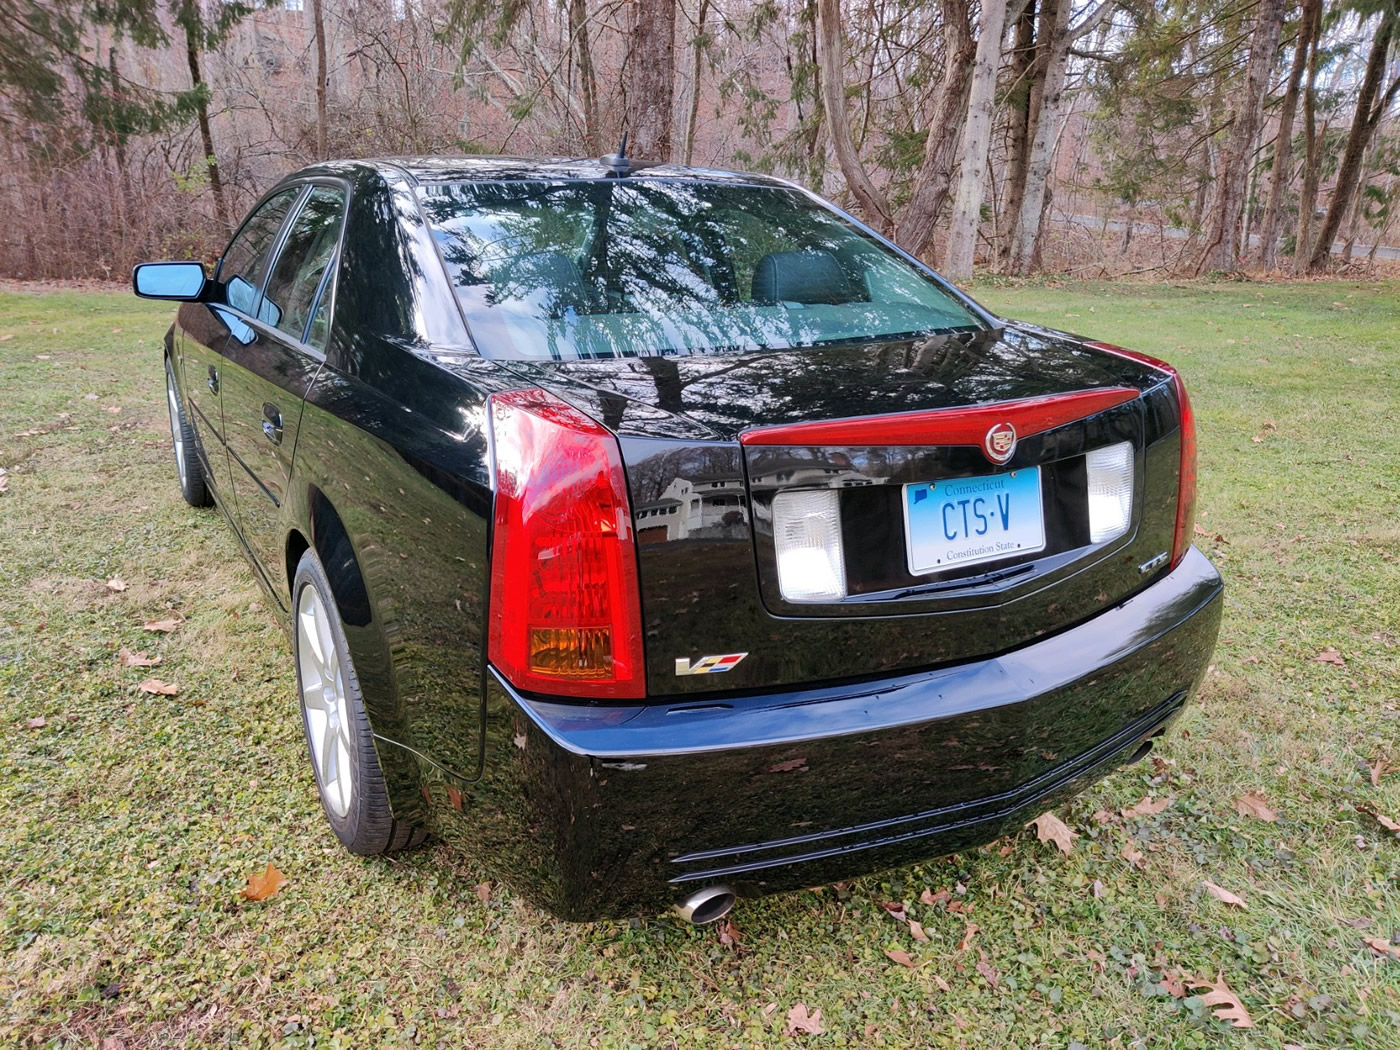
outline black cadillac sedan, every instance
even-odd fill
[[[1192,410],[1178,374],[1145,355],[996,317],[849,216],[789,182],[744,174],[602,161],[475,159],[330,162],[288,176],[254,207],[211,274],[195,263],[145,263],[133,272],[136,294],[182,303],[164,344],[170,419],[180,486],[190,504],[220,506],[289,631],[311,764],[328,821],[346,848],[365,855],[401,849],[432,833],[460,845],[532,901],[569,920],[655,912],[676,904],[695,923],[717,919],[740,897],[791,890],[919,861],[993,840],[1149,749],[1201,682],[1217,635],[1223,583],[1192,542],[1196,457]]]

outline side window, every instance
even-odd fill
[[[323,287],[328,285],[343,222],[344,196],[340,190],[330,187],[316,186],[311,192],[292,223],[281,252],[273,264],[267,283],[263,307],[259,309],[260,315],[269,314],[264,319],[295,339],[302,339],[315,311],[316,323],[312,325],[311,342],[324,341],[326,325],[325,309],[318,307],[318,298],[324,302]]]
[[[275,244],[276,237],[300,190],[293,188],[279,193],[268,200],[249,217],[227,248],[220,263],[216,279],[222,290],[224,302],[246,314],[253,315],[266,263]]]

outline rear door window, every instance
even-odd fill
[[[317,304],[326,304],[343,223],[345,197],[341,189],[325,186],[314,186],[292,223],[281,250],[271,269],[259,314],[261,318],[292,338],[323,346],[326,330],[326,310]]]

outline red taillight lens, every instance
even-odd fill
[[[1159,369],[1171,377],[1179,408],[1180,436],[1180,454],[1177,510],[1171,564],[1173,569],[1178,565],[1191,545],[1195,521],[1197,478],[1197,444],[1194,414],[1182,377],[1172,366],[1157,358],[1110,344],[1090,341],[1089,346]]]
[[[547,694],[605,698],[645,697],[640,604],[630,510],[619,446],[613,435],[587,416],[542,390],[526,390],[492,395],[488,401],[494,448],[496,490],[493,523],[488,658],[515,687]]]

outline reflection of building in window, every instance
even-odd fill
[[[280,6],[283,10],[295,12],[299,12],[304,10],[304,0],[284,0]]]
[[[677,478],[671,482],[658,500],[637,506],[634,515],[638,541],[644,545],[690,538],[732,538],[736,529],[747,526],[749,506],[743,478],[737,474],[718,474],[689,478]],[[872,485],[878,482],[846,466],[812,460],[793,460],[779,463],[767,473],[754,478],[756,484],[819,482],[824,487],[850,487]]]

